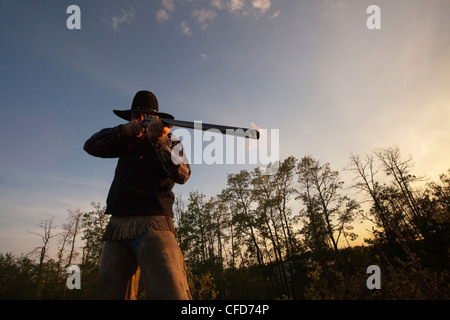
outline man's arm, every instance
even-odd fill
[[[183,184],[187,181],[190,176],[191,172],[190,166],[184,153],[183,145],[179,139],[170,133],[171,125],[167,126],[158,118],[153,118],[147,126],[147,136],[155,148],[157,156],[167,175],[176,183]]]
[[[159,139],[157,142],[152,142],[156,152],[157,156],[167,175],[175,182],[179,184],[183,184],[186,183],[190,176],[191,172],[190,166],[186,157],[184,153],[184,149],[182,144],[180,140],[170,133]]]
[[[120,126],[117,126],[113,128],[107,128],[100,131],[96,133],[90,138],[85,142],[83,149],[89,154],[93,156],[105,158],[114,158],[118,157],[126,151],[127,151],[127,146],[126,137],[120,134]]]
[[[97,157],[108,158],[117,158],[129,151],[131,146],[136,143],[139,138],[143,137],[145,131],[137,120],[132,120],[128,123],[111,128],[104,129],[95,134],[89,139],[86,142],[83,148],[89,154]]]

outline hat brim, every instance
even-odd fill
[[[114,114],[115,114],[119,117],[125,120],[130,121],[131,119],[132,110],[130,109],[128,110],[113,110]],[[158,118],[169,119],[174,119],[174,116],[171,115],[167,113],[152,111],[151,111],[147,113],[160,117]]]

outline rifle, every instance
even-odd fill
[[[200,121],[187,121],[171,119],[161,118],[164,124],[167,124],[180,127],[191,129],[198,129],[204,131],[212,129],[220,131],[220,133],[234,136],[247,138],[254,139],[259,139],[260,133],[258,129],[254,128],[248,128],[238,127],[223,125],[204,123]],[[143,121],[141,123],[142,127],[147,127],[153,117],[145,116]]]

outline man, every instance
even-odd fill
[[[112,215],[103,236],[104,242],[98,288],[99,299],[136,299],[139,279],[141,274],[148,299],[190,299],[183,256],[174,236],[174,228],[172,207],[174,200],[172,189],[175,183],[184,184],[191,174],[190,166],[185,159],[181,142],[169,132],[171,127],[164,124],[161,118],[175,118],[168,114],[159,112],[157,97],[149,91],[138,91],[135,96],[130,110],[112,110],[116,115],[128,121],[128,123],[111,128],[104,129],[93,135],[84,145],[84,150],[91,155],[104,158],[119,158],[107,199],[107,207],[105,213]],[[152,120],[145,129],[141,124],[145,116],[151,116]]]

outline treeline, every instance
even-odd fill
[[[354,181],[345,187],[338,171],[333,171],[329,163],[322,163],[308,155],[299,160],[290,156],[278,165],[262,172],[259,168],[228,175],[226,188],[214,197],[209,197],[198,191],[191,192],[185,206],[179,197],[176,202],[177,238],[194,275],[208,275],[209,285],[205,287],[205,280],[197,279],[204,284],[194,291],[198,298],[241,299],[431,299],[449,298],[448,255],[450,212],[450,173],[441,175],[439,182],[428,183],[424,189],[416,186],[421,179],[412,175],[412,158],[402,159],[398,148],[383,148],[363,159],[352,154],[346,171],[354,172]],[[373,227],[364,247],[351,247],[350,243],[358,237],[353,227],[362,220],[371,220]],[[382,290],[369,290],[365,282],[369,276],[366,272],[369,265],[379,265],[382,275]],[[358,200],[349,196],[349,190],[358,190]],[[367,212],[361,208],[362,201],[369,205]]]
[[[55,226],[53,218],[43,220],[35,227],[40,231],[34,232],[42,241],[41,246],[37,247],[28,254],[17,257],[10,253],[0,254],[0,299],[95,299],[102,247],[103,243],[101,239],[109,218],[104,214],[105,208],[98,203],[91,202],[93,210],[85,213],[77,209],[68,211],[67,220],[60,226]],[[78,265],[81,270],[81,290],[67,290],[66,281],[69,274],[65,270],[71,265]],[[58,243],[56,257],[49,257],[50,241]]]
[[[450,295],[448,268],[450,209],[450,171],[441,175],[439,181],[423,184],[423,179],[412,174],[412,158],[403,159],[398,148],[382,148],[363,158],[352,154],[345,172],[352,173],[353,180],[345,185],[338,171],[310,156],[299,159],[289,157],[263,171],[259,168],[228,175],[225,188],[217,195],[210,197],[199,191],[192,191],[184,202],[181,195],[177,196],[174,206],[177,238],[186,260],[190,288],[195,299],[448,299]],[[51,220],[40,224],[43,245],[34,251],[35,260],[28,256],[15,257],[11,254],[0,255],[0,299],[91,299],[95,297],[102,242],[101,238],[108,219],[100,205],[93,203],[94,210],[83,214],[79,210],[69,211],[68,219],[57,236],[53,236]],[[82,277],[81,290],[67,290],[65,269],[78,260]],[[370,290],[367,286],[367,268],[372,265],[379,266],[381,273],[381,288]],[[358,236],[353,228],[362,221],[371,224],[364,246],[351,246]],[[57,259],[47,257],[47,244],[53,237],[59,238]],[[146,295],[141,285],[140,298]]]

